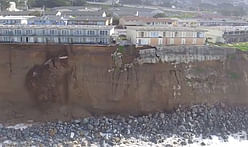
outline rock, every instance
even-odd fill
[[[75,123],[79,124],[81,121],[82,120],[74,120]]]
[[[89,118],[84,118],[82,122],[83,125],[84,123],[84,125],[89,123]]]
[[[127,135],[130,135],[131,133],[130,129],[127,129]]]
[[[90,124],[88,126],[88,128],[89,130],[93,130],[94,128],[95,127]]]
[[[49,132],[51,137],[52,136],[53,138],[53,135],[54,137],[57,132],[57,129],[55,127],[53,130],[52,128]]]
[[[183,141],[180,143],[182,146],[186,146],[187,144],[187,143]]]
[[[200,145],[202,146],[204,146],[207,145],[203,142],[202,141]]]
[[[190,139],[188,139],[188,144],[193,144],[193,141]]]
[[[165,114],[164,113],[160,113],[160,118],[163,119],[165,118]]]
[[[71,132],[70,137],[72,140],[74,138],[75,134],[74,132]]]
[[[6,128],[0,124],[0,142],[3,142],[7,140],[11,140],[20,143],[20,146],[39,146],[41,143],[44,146],[59,146],[59,142],[64,142],[73,141],[74,146],[81,144],[81,146],[106,146],[123,145],[123,143],[130,146],[154,146],[155,143],[158,146],[162,146],[165,140],[174,136],[179,137],[173,142],[175,146],[183,146],[188,144],[192,144],[194,139],[193,136],[205,138],[209,138],[213,135],[220,137],[225,140],[230,134],[244,130],[244,131],[248,131],[248,108],[242,109],[238,107],[234,108],[225,106],[223,109],[220,105],[209,107],[202,105],[198,105],[191,108],[180,108],[171,113],[155,113],[148,115],[136,117],[136,116],[123,117],[119,116],[115,117],[85,118],[81,120],[75,120],[67,122],[57,121],[59,122],[49,122],[41,124],[36,124],[22,130],[11,128]],[[240,139],[245,139],[246,135],[240,134]],[[203,146],[207,144],[198,141],[199,145]],[[60,146],[69,146],[65,143]],[[170,143],[164,146],[171,146]]]
[[[121,141],[121,138],[119,137],[115,137],[114,140],[117,144],[118,143]]]

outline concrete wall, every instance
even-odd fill
[[[235,53],[235,49],[229,48],[226,49],[222,48],[215,48],[207,46],[175,46],[172,50],[171,48],[173,47],[168,47],[162,48],[164,47],[157,48],[143,49],[139,51],[140,56],[138,60],[139,64],[152,63],[158,63],[163,62],[161,63],[169,62],[169,63],[173,62],[178,64],[183,63],[197,62],[208,61],[225,61],[228,55],[230,55]]]

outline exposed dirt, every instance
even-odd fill
[[[44,45],[0,45],[0,122],[20,122],[31,120],[38,121],[42,121],[82,117],[94,114],[111,114],[115,113],[122,114],[138,114],[151,112],[155,111],[170,110],[179,105],[190,105],[198,103],[202,103],[213,104],[218,102],[222,102],[234,105],[248,105],[248,79],[247,54],[240,52],[231,56],[224,62],[217,61],[199,62],[191,64],[182,64],[175,66],[171,64],[153,64],[135,65],[130,68],[125,68],[117,69],[111,55],[117,48],[113,46],[106,47],[96,46]],[[123,53],[123,64],[130,64],[137,56],[137,51],[131,48]]]

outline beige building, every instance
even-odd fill
[[[175,26],[177,25],[177,21],[176,19],[160,18],[147,17],[135,16],[127,16],[120,18],[119,23],[119,25],[124,26]]]
[[[243,42],[247,42],[248,40],[248,26],[217,26],[213,27],[206,27],[203,29],[207,30],[206,37],[208,42],[213,43],[228,43]]]
[[[205,43],[205,31],[203,30],[193,28],[189,28],[183,27],[184,28],[178,27],[153,27],[144,26],[140,27],[128,27],[127,30],[127,39],[137,46],[142,46],[146,45],[153,46],[157,46],[176,45],[204,45]]]

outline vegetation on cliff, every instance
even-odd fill
[[[241,42],[241,43],[227,44],[222,45],[222,46],[227,47],[236,48],[243,51],[248,51],[248,42]]]

